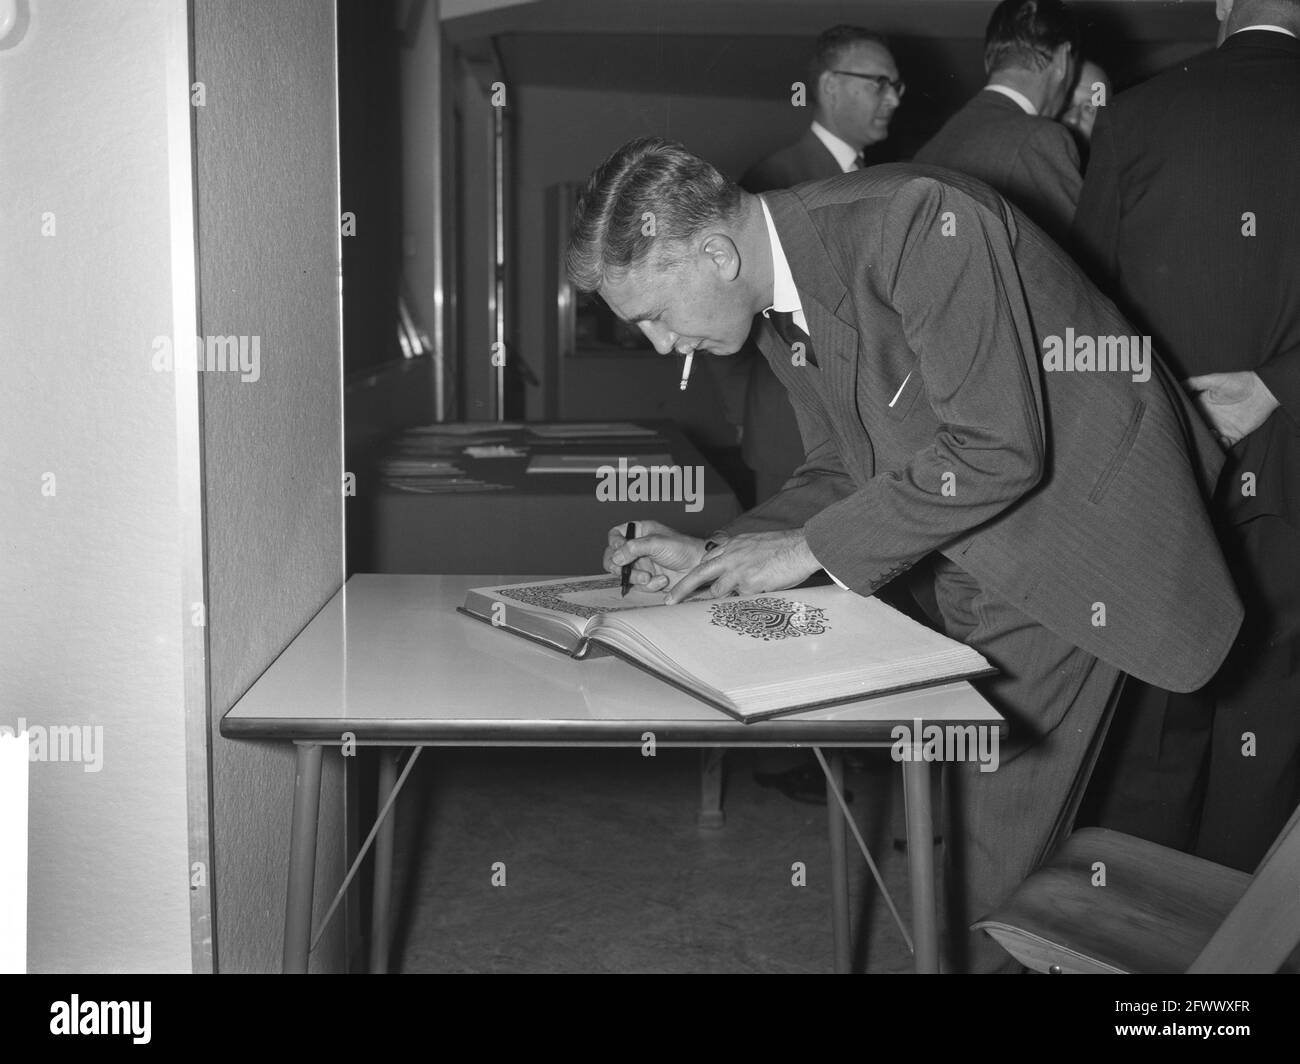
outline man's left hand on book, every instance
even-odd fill
[[[794,587],[822,568],[808,547],[802,529],[739,534],[731,538],[707,555],[696,567],[686,574],[671,588],[666,600],[667,604],[675,604],[707,586],[706,595],[715,599],[734,594],[751,595]]]
[[[668,590],[666,602],[672,605],[703,589],[703,596],[715,598],[734,594],[749,595],[796,586],[821,568],[809,549],[801,530],[739,534],[706,553],[704,541],[678,533],[656,522],[638,522],[638,536],[630,542],[625,541],[620,527],[611,530],[604,558],[605,570],[617,574],[623,565],[634,559],[633,583],[647,591]]]

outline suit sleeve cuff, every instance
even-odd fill
[[[929,546],[909,557],[886,556],[868,551],[865,544],[854,535],[852,530],[863,527],[863,521],[854,518],[852,500],[844,501],[814,516],[804,526],[805,539],[814,558],[838,585],[865,597],[871,596],[880,588],[908,569],[929,550]],[[848,514],[841,512],[847,506]]]
[[[1300,349],[1295,349],[1274,357],[1257,368],[1256,374],[1277,400],[1281,408],[1291,419],[1294,423],[1300,424],[1300,375],[1297,371],[1300,367]]]

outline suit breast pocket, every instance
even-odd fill
[[[892,395],[886,398],[884,413],[887,418],[894,421],[901,421],[907,418],[924,388],[921,377],[914,365],[901,379]]]
[[[859,377],[856,396],[858,413],[876,448],[877,468],[898,469],[917,452],[932,443],[937,424],[925,395],[926,389],[919,368],[914,364],[879,374],[863,374]]]
[[[1123,466],[1134,446],[1145,414],[1145,402],[1140,401],[1135,404],[1127,426],[1112,457],[1100,474],[1089,496],[1089,502],[1096,504],[1102,502],[1112,482]]]

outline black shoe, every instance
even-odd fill
[[[813,805],[826,805],[826,777],[818,766],[801,766],[795,768],[773,773],[755,772],[752,777],[760,786],[775,788],[788,798],[801,803]],[[846,802],[853,800],[852,792],[843,791]]]

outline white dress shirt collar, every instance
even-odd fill
[[[793,323],[806,334],[810,334],[800,300],[789,265],[779,240],[771,214],[765,202],[760,198],[770,241],[773,275],[773,305],[762,312],[766,317],[771,310],[792,313]],[[826,573],[843,590],[851,590],[832,573]]]
[[[811,125],[811,131],[828,149],[843,172],[853,171],[859,152],[851,145],[825,128],[821,124],[814,120]]]
[[[773,280],[773,304],[763,311],[765,316],[772,310],[791,313],[795,324],[807,334],[808,330],[799,295],[786,257],[782,247],[769,209],[766,203],[759,197],[763,212],[769,238],[772,262]]]
[[[985,91],[990,91],[1002,94],[1017,103],[1025,113],[1031,116],[1037,116],[1038,112],[1033,103],[1023,94],[1017,90],[1003,85],[990,84],[985,86]]]
[[[1229,37],[1242,32],[1253,31],[1266,31],[1284,34],[1296,40],[1297,35],[1290,30],[1283,27],[1270,24],[1257,24],[1244,27],[1228,35]]]

